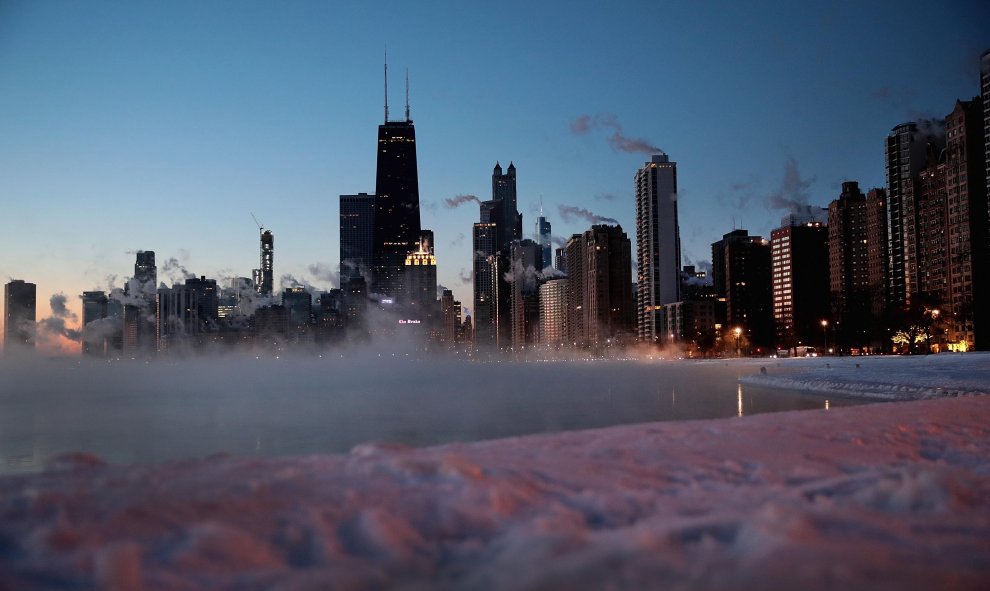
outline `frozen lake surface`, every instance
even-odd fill
[[[420,446],[646,422],[730,417],[776,411],[822,408],[826,401],[817,395],[741,383],[739,377],[757,372],[771,360],[671,361],[576,361],[545,363],[470,363],[453,360],[415,360],[366,356],[342,359],[274,359],[214,358],[173,363],[165,362],[84,363],[68,359],[42,360],[29,365],[7,363],[0,367],[0,473],[40,470],[51,457],[73,451],[91,452],[112,463],[148,462],[225,453],[241,456],[275,456],[343,452],[368,441],[385,441]],[[829,404],[839,406],[854,403],[834,398]]]

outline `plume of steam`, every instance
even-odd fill
[[[802,179],[799,172],[797,161],[791,156],[785,161],[784,175],[779,188],[765,198],[765,204],[768,209],[784,210],[792,214],[804,216],[812,216],[820,213],[821,207],[809,204],[810,198],[809,190],[814,178]]]
[[[551,236],[551,242],[555,248],[565,247],[567,243],[567,239],[559,236]]]
[[[611,193],[604,193],[602,194],[598,194],[593,198],[597,201],[616,201],[620,197]]]
[[[513,261],[511,268],[503,275],[506,282],[513,283],[520,282],[526,287],[530,287],[535,285],[539,274],[534,266],[524,265],[522,261],[517,259]]]
[[[310,275],[317,281],[329,284],[331,287],[340,284],[340,267],[320,262],[308,265],[307,269]]]
[[[644,139],[626,136],[623,127],[614,114],[608,113],[599,113],[594,115],[584,114],[577,117],[570,124],[571,131],[576,134],[583,135],[591,131],[600,129],[610,133],[607,140],[614,150],[629,153],[636,153],[653,154],[664,153],[663,150]]]
[[[618,220],[596,214],[584,208],[567,205],[558,205],[558,211],[561,218],[566,222],[570,222],[576,219],[585,220],[593,224],[618,224]]]
[[[452,197],[443,199],[444,206],[449,209],[453,209],[468,202],[481,203],[480,199],[477,196],[469,194],[463,194]]]
[[[472,284],[474,277],[473,270],[469,270],[462,268],[459,271],[459,278],[463,284]]]
[[[304,278],[299,278],[291,274],[281,274],[279,281],[280,286],[283,291],[289,288],[301,287],[312,294],[324,291]]]
[[[541,271],[540,271],[538,275],[541,280],[548,280],[562,278],[566,278],[567,274],[551,266],[547,266]]]
[[[465,233],[461,232],[450,242],[450,246],[455,247],[459,247],[463,245],[465,238]]]
[[[174,284],[187,279],[192,279],[197,276],[186,269],[175,257],[171,257],[162,263],[160,267],[163,274]]]
[[[66,327],[66,321],[77,322],[78,318],[76,314],[69,310],[66,305],[67,298],[65,294],[60,292],[52,295],[49,301],[52,312],[51,316],[44,318],[38,322],[38,339],[54,338],[63,337],[73,341],[79,341],[81,337],[81,331]]]

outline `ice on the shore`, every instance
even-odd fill
[[[968,353],[925,356],[828,357],[770,360],[762,364],[763,372],[740,378],[743,383],[802,391],[823,393],[848,398],[883,401],[912,400],[990,394],[990,353]]]
[[[645,424],[419,449],[384,443],[359,445],[349,454],[267,459],[222,456],[152,465],[111,466],[88,454],[64,456],[43,474],[0,477],[0,589],[899,589],[987,589],[990,582],[990,396],[979,396],[760,415],[746,418]],[[924,364],[916,360],[889,371],[916,382],[907,368]],[[968,377],[932,382],[962,388]]]

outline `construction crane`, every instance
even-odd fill
[[[251,216],[258,227],[259,228],[259,232],[264,230],[263,226],[254,214],[251,211]]]

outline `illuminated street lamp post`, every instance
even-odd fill
[[[931,325],[928,330],[929,340],[933,331],[938,330],[937,324],[938,318],[940,314],[940,310],[936,308],[936,309],[931,310]],[[939,347],[939,339],[936,333],[935,338],[936,349],[940,348]],[[933,351],[930,343],[929,342],[929,354]]]
[[[737,357],[741,357],[740,350],[740,338],[742,330],[740,327],[735,327],[734,331],[736,342],[736,347]]]
[[[824,319],[820,321],[823,328],[823,334],[824,342],[823,355],[828,353],[827,340],[827,329],[828,321]]]

